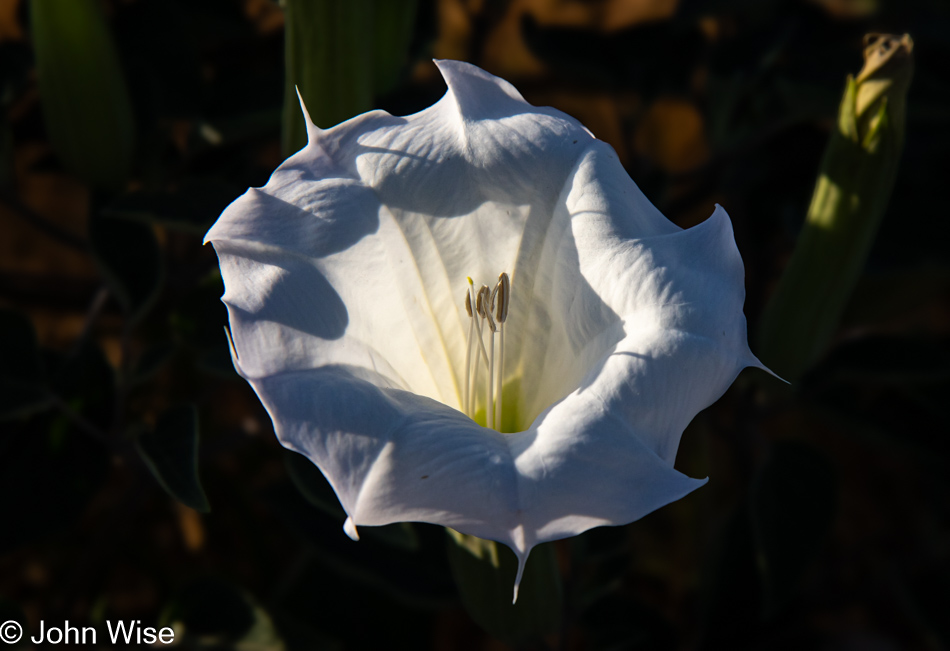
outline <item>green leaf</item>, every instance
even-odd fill
[[[193,404],[170,408],[160,417],[154,430],[141,434],[136,441],[137,450],[157,480],[169,494],[183,504],[201,512],[210,512],[210,507],[199,479],[197,466],[198,448],[198,426],[197,411]]]
[[[164,274],[160,248],[151,227],[145,224],[109,217],[100,217],[90,220],[89,235],[96,261],[105,280],[130,319],[137,321],[146,313],[157,297]]]
[[[24,315],[16,311],[0,308],[0,419],[20,417],[44,408],[49,404],[48,394],[43,384],[43,375],[37,342],[32,322]]]
[[[804,572],[819,550],[834,519],[836,500],[836,478],[830,462],[810,447],[796,442],[779,442],[753,482],[750,494],[750,511],[757,569],[765,597],[764,606],[766,617],[774,616],[792,597]]]
[[[352,0],[345,2],[330,0],[286,0],[285,5],[285,104],[283,146],[285,153],[296,151],[307,143],[306,126],[297,96],[298,89],[307,107],[310,117],[318,127],[329,127],[372,108],[374,84],[373,79],[373,0]]]
[[[463,603],[472,619],[491,634],[510,643],[520,644],[559,630],[563,606],[562,587],[553,544],[542,544],[533,549],[526,565],[516,605],[511,603],[517,566],[516,556],[504,545],[447,529],[448,536],[447,545],[449,562]]]
[[[374,55],[374,90],[377,95],[381,95],[391,90],[397,83],[406,66],[407,55],[413,34],[413,30],[417,9],[418,0],[377,0],[375,4],[373,48]]]
[[[33,46],[36,54],[38,82],[46,124],[53,147],[63,162],[71,171],[94,185],[109,188],[118,188],[128,177],[133,153],[135,132],[131,105],[115,45],[98,0],[71,0],[65,3],[55,0],[31,0],[30,10]]]
[[[298,90],[314,123],[321,128],[327,128],[373,108],[375,96],[390,91],[398,81],[405,68],[416,16],[417,0],[350,0],[346,2],[331,0],[285,0],[285,62],[286,68],[283,146],[286,154],[295,151],[307,144],[306,125],[300,109]]]

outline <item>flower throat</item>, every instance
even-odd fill
[[[476,412],[476,398],[479,392],[479,370],[483,365],[488,374],[485,380],[485,426],[500,431],[502,426],[505,347],[505,323],[507,319],[510,296],[510,282],[508,274],[503,272],[492,290],[486,284],[476,291],[472,278],[467,278],[468,285],[463,303],[470,320],[466,354],[463,405],[464,414],[479,422],[481,414]],[[495,364],[496,333],[499,341],[499,361]]]

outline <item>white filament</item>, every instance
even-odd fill
[[[500,432],[503,424],[502,418],[503,400],[504,386],[503,388],[504,372],[504,344],[505,340],[504,333],[504,324],[502,321],[499,325],[500,352],[499,353],[498,378],[498,393],[497,400],[498,406],[497,410],[498,418],[498,425],[495,429]]]
[[[500,431],[503,422],[502,409],[502,399],[504,375],[504,322],[493,317],[496,296],[502,280],[491,293],[486,285],[476,292],[471,278],[467,278],[468,284],[464,305],[471,320],[469,326],[465,362],[464,392],[462,398],[462,407],[467,416],[474,419],[478,400],[478,382],[480,362],[484,361],[487,373],[486,382],[486,415],[485,426]],[[495,331],[500,329],[499,361],[496,372],[495,355]],[[486,350],[484,333],[487,328],[489,339]],[[505,316],[507,312],[507,292],[504,292],[505,312]],[[477,347],[473,356],[473,349],[476,341]],[[507,285],[507,273],[503,275]]]
[[[487,405],[487,413],[486,422],[487,426],[493,429],[495,428],[494,413],[493,407],[494,399],[494,375],[495,371],[494,364],[495,336],[495,331],[489,328],[489,362],[488,373],[487,394],[488,398]]]

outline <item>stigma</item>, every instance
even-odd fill
[[[476,290],[472,279],[468,276],[463,305],[470,320],[467,342],[462,406],[464,413],[474,420],[479,421],[484,408],[484,426],[501,432],[503,407],[503,384],[505,377],[505,324],[508,314],[510,295],[510,280],[507,273],[501,272],[493,289],[485,285]],[[484,367],[485,379],[479,382],[479,372]],[[498,345],[498,357],[496,365],[496,338]]]

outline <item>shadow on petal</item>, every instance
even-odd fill
[[[222,268],[248,281],[245,285],[228,285],[223,301],[229,306],[232,316],[247,324],[260,321],[276,323],[325,340],[338,339],[344,335],[349,321],[348,313],[344,302],[320,270],[308,261],[274,250],[268,250],[236,242],[217,243]]]
[[[206,237],[206,241],[222,242],[227,241],[255,242],[311,258],[323,258],[348,249],[367,236],[378,231],[380,203],[374,191],[351,179],[333,178],[303,188],[302,196],[276,196],[253,187],[230,205]],[[301,205],[294,204],[290,200],[299,201]]]

